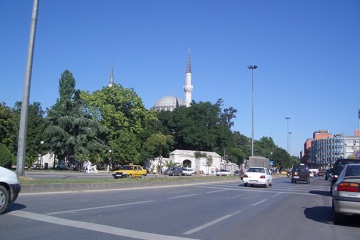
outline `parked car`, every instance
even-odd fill
[[[182,168],[180,167],[171,167],[166,171],[166,175],[171,176],[181,176],[182,172]]]
[[[319,171],[318,174],[318,176],[325,176],[325,172],[323,171]]]
[[[334,224],[341,224],[345,219],[346,215],[360,215],[360,164],[355,164],[351,163],[346,165],[334,185],[332,191],[333,195],[332,200],[333,220]]]
[[[183,166],[181,175],[186,176],[192,176],[193,175],[195,171],[191,168],[185,167],[184,168]]]
[[[224,169],[220,169],[220,170],[216,172],[216,176],[230,176],[231,174],[230,170]]]
[[[127,178],[140,177],[142,178],[147,175],[147,170],[138,165],[122,165],[124,166],[120,166],[118,170],[114,171],[112,175],[115,179],[120,178]]]
[[[332,195],[333,186],[337,180],[339,176],[344,168],[346,164],[353,163],[360,163],[360,160],[356,159],[339,159],[334,163],[331,175],[332,176],[327,179],[330,181],[330,195]]]
[[[21,189],[21,186],[18,180],[17,176],[14,172],[2,167],[0,167],[0,214],[2,214],[6,209],[9,203],[13,202],[16,200]]]
[[[244,174],[243,179],[244,185],[245,187],[249,185],[262,185],[266,187],[272,186],[272,180],[273,178],[269,171],[269,169],[262,167],[252,167],[248,169],[248,171]]]
[[[309,170],[306,166],[306,165],[302,163],[298,165],[293,167],[291,175],[291,183],[296,183],[299,181],[305,181],[308,185],[310,182],[310,174],[311,174]]]

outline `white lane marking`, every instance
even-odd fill
[[[227,189],[223,189],[221,190],[216,190],[214,191],[206,192],[207,194],[216,193],[220,192],[227,191]]]
[[[232,214],[226,215],[222,217],[210,222],[195,228],[185,232],[182,234],[189,235],[202,230],[208,227],[218,223],[224,220],[242,212],[243,211],[237,211]]]
[[[97,207],[87,208],[71,210],[55,212],[47,213],[45,214],[49,215],[53,215],[67,213],[77,212],[84,211],[94,210],[99,209],[110,208],[122,206],[126,206],[130,205],[146,203],[152,202],[155,200],[147,200],[149,201],[144,201],[128,203],[112,205],[101,206]]]
[[[260,204],[266,201],[267,201],[267,199],[263,199],[265,200],[262,200],[256,203],[252,204],[252,206],[255,206]]]
[[[155,239],[162,240],[195,240],[193,239],[173,236],[156,234],[152,233],[143,232],[120,228],[99,224],[78,221],[66,219],[40,214],[23,211],[14,211],[6,214],[15,216],[34,220],[53,224],[71,227],[89,230],[92,231],[100,232],[113,235],[146,240],[151,240]]]
[[[185,195],[173,197],[166,198],[169,199],[173,199],[182,198],[194,196],[197,196],[199,194],[188,194],[190,195]]]

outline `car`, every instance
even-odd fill
[[[339,176],[344,168],[346,164],[353,163],[360,163],[360,160],[358,159],[338,159],[334,164],[332,170],[331,177],[328,178],[328,181],[330,181],[330,195],[332,195],[333,186],[337,180]]]
[[[181,175],[184,176],[191,176],[193,175],[195,171],[191,168],[187,167],[183,167],[182,170]]]
[[[301,164],[294,166],[291,173],[291,183],[296,183],[299,181],[303,181],[309,184],[310,182],[311,173],[305,164],[301,163]]]
[[[220,169],[220,170],[216,172],[216,176],[230,176],[231,174],[230,170],[224,169]]]
[[[252,167],[250,168],[249,168],[245,174],[244,173],[243,180],[244,186],[246,187],[249,185],[258,185],[267,187],[272,186],[272,180],[273,178],[271,174],[270,173],[269,169],[262,167]]]
[[[19,183],[17,175],[12,171],[3,167],[0,167],[0,214],[2,214],[7,208],[8,204],[13,202],[17,199],[19,192],[20,194],[21,187],[20,183]]]
[[[344,222],[346,215],[360,215],[360,164],[350,163],[346,165],[335,183],[334,182],[332,193],[333,193],[332,200],[332,204],[333,220],[334,224],[340,224]]]
[[[138,165],[122,165],[124,166],[120,166],[118,170],[114,171],[112,175],[115,179],[120,178],[129,178],[138,177],[142,178],[146,176],[147,174],[147,170]]]
[[[171,176],[181,176],[182,172],[182,168],[180,167],[171,167],[166,171],[166,175]]]

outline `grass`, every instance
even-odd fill
[[[133,182],[160,182],[183,181],[213,181],[232,180],[241,179],[237,176],[222,177],[210,176],[191,176],[193,177],[187,176],[178,177],[156,176],[152,176],[150,177],[146,177],[142,179],[141,178],[123,179],[115,179],[111,177],[107,178],[78,178],[56,179],[37,179],[26,177],[20,177],[19,180],[21,185],[26,185],[49,184],[74,184],[79,183],[77,184],[92,183],[110,183]]]

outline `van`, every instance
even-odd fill
[[[310,182],[310,172],[306,165],[301,163],[302,164],[300,164],[296,166],[292,169],[291,179],[291,183],[296,183],[299,181],[303,181],[307,183],[308,185]]]
[[[8,203],[14,202],[16,200],[21,189],[21,185],[19,183],[17,175],[14,172],[2,167],[0,167],[0,214],[2,214],[6,209],[8,205]]]

